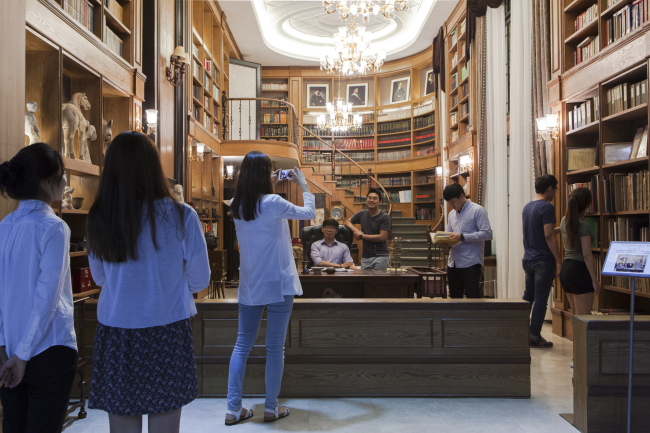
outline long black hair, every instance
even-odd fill
[[[41,181],[51,179],[58,184],[64,175],[64,163],[59,153],[46,143],[35,143],[21,149],[11,160],[0,164],[0,193],[6,195],[15,200],[26,200],[37,199],[45,201],[48,197],[47,193],[41,189]]]
[[[156,200],[167,199],[172,201],[179,217],[174,223],[185,235],[183,205],[173,198],[168,181],[164,175],[157,148],[153,142],[144,134],[136,132],[123,132],[114,138],[106,154],[104,167],[100,180],[97,196],[88,214],[87,240],[89,252],[102,261],[117,263],[138,259],[138,239],[143,227],[145,214],[150,227],[154,247],[158,250],[156,235]],[[163,213],[166,207],[162,206],[159,211]]]
[[[261,200],[264,194],[274,194],[271,177],[272,171],[272,163],[269,157],[264,153],[257,151],[251,151],[244,157],[237,179],[233,202],[232,201],[231,210],[235,218],[247,221],[255,220],[261,210]]]
[[[592,202],[592,195],[590,189],[583,187],[579,187],[570,192],[565,219],[565,227],[567,239],[567,244],[573,248],[576,244],[576,238],[579,232],[579,214],[585,210]]]

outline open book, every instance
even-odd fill
[[[450,232],[439,231],[437,232],[431,232],[430,235],[433,243],[435,244],[439,244],[454,245],[460,242],[458,241],[453,241],[449,238],[456,233]]]

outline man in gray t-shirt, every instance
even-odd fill
[[[355,238],[359,240],[363,240],[363,251],[361,263],[361,269],[378,269],[383,270],[387,269],[390,259],[386,240],[391,227],[391,221],[389,215],[379,209],[382,199],[381,192],[374,188],[370,188],[367,197],[367,210],[363,210],[357,213],[345,222],[345,226],[349,228],[353,233]],[[357,229],[353,224],[361,224],[361,230]]]

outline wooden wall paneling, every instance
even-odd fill
[[[131,4],[132,27],[135,36],[134,51],[134,60],[136,65],[140,66],[139,70],[141,70],[142,60],[142,34],[143,22],[142,24],[143,15],[142,17],[143,7],[142,0],[131,0],[132,6]]]
[[[142,102],[145,100],[145,83],[146,77],[140,73],[136,73],[134,83],[135,81],[135,86],[133,92],[136,98]]]
[[[157,133],[162,165],[165,175],[170,178],[174,178],[174,104],[169,102],[174,100],[174,87],[164,79],[161,78],[159,85],[160,102],[158,117],[158,125]],[[160,19],[159,36],[160,56],[159,60],[160,70],[160,76],[165,77],[170,57],[175,47],[175,0],[160,0]]]
[[[563,8],[562,0],[550,0],[550,38],[551,56],[550,60],[551,66],[551,78],[554,79],[562,73],[562,65],[560,60],[562,57],[563,42],[561,24],[560,26]]]

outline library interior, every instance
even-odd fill
[[[0,64],[0,272],[0,432],[208,432],[235,424],[244,431],[609,433],[650,432],[650,156],[648,151],[650,48],[650,0],[13,0],[2,3],[0,34],[5,61]],[[163,235],[163,225],[176,226],[176,237]]]

